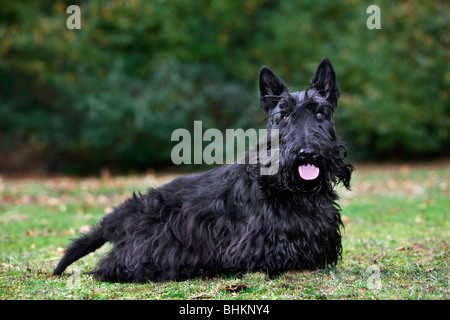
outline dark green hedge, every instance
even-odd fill
[[[320,0],[308,1],[205,1],[146,1],[130,0],[126,1],[9,1],[0,5],[0,153],[14,152],[16,145],[29,145],[42,152],[48,163],[48,169],[63,170],[70,168],[79,172],[95,171],[104,166],[122,169],[142,169],[170,162],[170,150],[176,144],[169,139],[175,128],[191,128],[194,120],[203,120],[203,127],[238,128],[261,127],[264,117],[258,109],[257,74],[261,64],[270,65],[293,89],[303,89],[323,56],[330,58],[335,66],[342,95],[336,117],[336,125],[340,134],[349,145],[353,159],[385,160],[448,156],[449,102],[449,29],[448,6],[445,1],[409,1],[405,2],[375,1],[381,10],[381,30],[369,30],[366,26],[368,3],[349,0],[334,2]],[[68,30],[66,9],[70,3],[81,7],[81,30]]]

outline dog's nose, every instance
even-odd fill
[[[312,162],[317,159],[317,153],[314,149],[308,148],[302,148],[299,152],[299,156],[302,161],[307,163]]]

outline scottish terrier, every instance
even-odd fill
[[[219,274],[239,274],[255,271],[265,272],[271,277],[290,270],[310,270],[335,265],[342,256],[341,233],[342,224],[335,186],[340,182],[349,189],[353,166],[345,161],[346,147],[337,139],[333,118],[340,94],[332,64],[327,58],[323,58],[314,74],[308,89],[300,92],[289,92],[284,82],[265,65],[259,73],[260,105],[268,119],[267,129],[278,133],[279,141],[277,149],[279,156],[279,167],[273,174],[261,174],[260,168],[266,165],[261,161],[251,164],[228,164],[202,173],[177,178],[144,194],[135,194],[103,218],[91,231],[72,242],[54,271],[54,275],[60,275],[70,264],[108,242],[113,244],[112,250],[102,257],[94,270],[90,272],[96,279],[113,282],[134,282],[182,280],[200,276],[212,277]]]

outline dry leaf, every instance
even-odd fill
[[[244,283],[240,281],[236,281],[222,288],[221,289],[221,290],[225,290],[231,292],[235,292],[240,291],[247,288],[248,287],[247,284]]]
[[[111,173],[109,169],[110,168],[103,167],[101,170],[101,177],[104,179],[110,179],[111,177]]]
[[[26,235],[33,237],[36,237],[37,236],[37,232],[34,230],[27,230],[26,233]]]
[[[423,219],[421,215],[419,215],[415,217],[415,223],[419,224],[423,222]]]
[[[193,296],[192,299],[198,300],[207,299],[211,299],[214,297],[211,295],[206,293],[202,293],[196,296]]]
[[[91,226],[85,225],[83,227],[82,225],[79,229],[79,233],[83,234],[89,232],[91,230]]]
[[[113,210],[113,208],[109,206],[107,207],[105,207],[104,212],[106,214],[108,214],[112,212]]]
[[[347,225],[349,225],[347,224],[351,221],[350,220],[347,216],[343,215],[341,217],[342,223],[345,225],[343,226]]]
[[[399,169],[399,172],[403,175],[408,175],[411,171],[411,167],[409,165],[405,164],[406,165],[401,165]]]
[[[364,287],[360,287],[359,289],[360,291],[364,291],[364,292],[369,290],[367,288],[363,286]]]

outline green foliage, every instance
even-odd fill
[[[3,3],[0,10],[0,148],[4,153],[21,144],[30,145],[44,153],[50,168],[59,170],[70,168],[79,172],[98,170],[102,165],[131,170],[170,162],[171,132],[176,128],[191,128],[194,120],[202,120],[205,128],[247,128],[262,124],[264,117],[258,109],[257,73],[261,65],[268,65],[298,90],[305,88],[320,59],[325,55],[333,61],[343,95],[336,116],[336,126],[341,136],[350,146],[350,154],[357,159],[390,159],[448,155],[449,110],[448,106],[449,58],[447,50],[449,22],[445,14],[448,5],[443,1],[424,2],[416,1],[400,2],[379,1],[382,22],[380,30],[369,30],[366,26],[368,3],[351,0],[332,2],[319,0],[274,2],[258,0],[240,1],[138,1],[80,1],[82,30],[66,29],[67,7],[73,2],[29,0]]]

